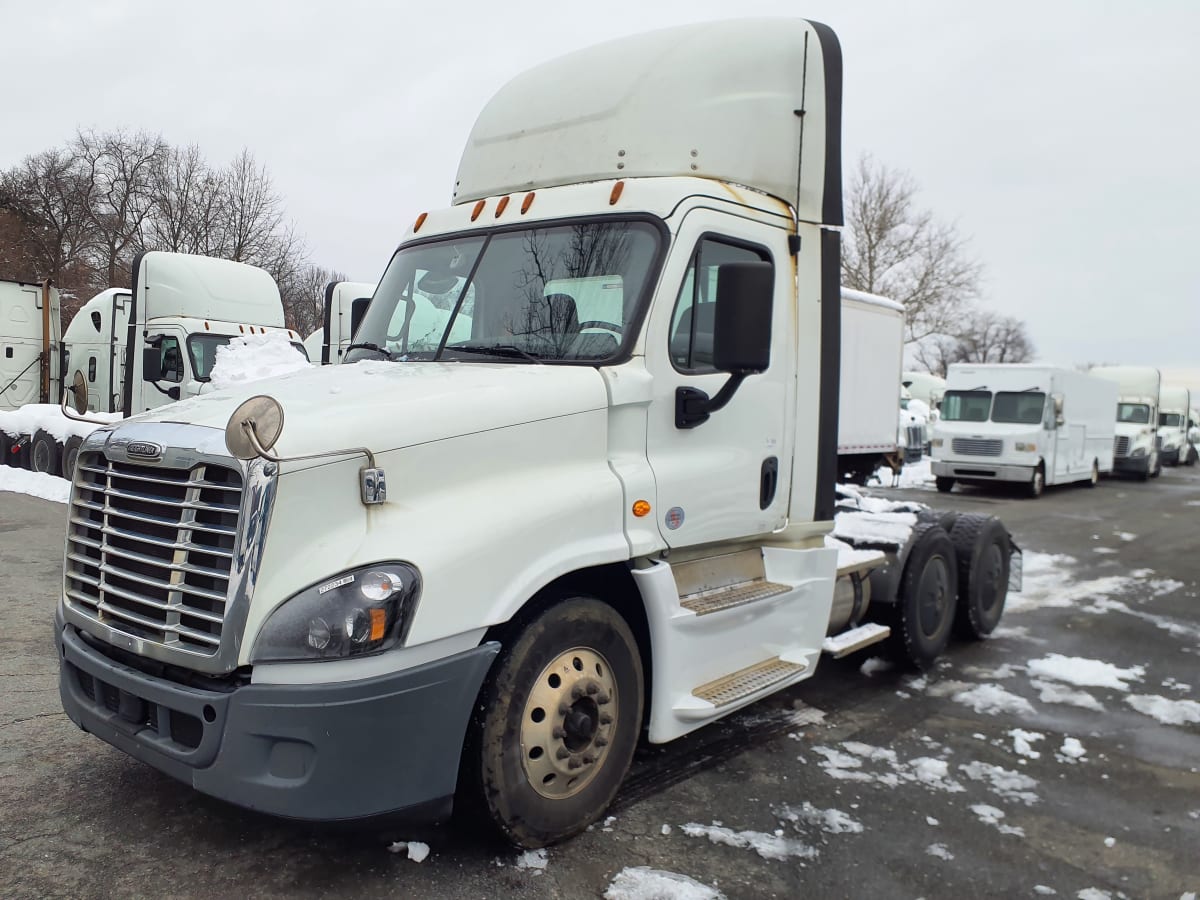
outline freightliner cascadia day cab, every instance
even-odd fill
[[[926,372],[906,371],[902,373],[902,384],[908,390],[910,399],[919,400],[927,405],[931,411],[938,409],[946,389],[946,380]]]
[[[992,517],[913,514],[911,535],[884,552],[845,555],[824,545],[834,525],[837,470],[841,54],[833,32],[815,22],[767,19],[696,25],[625,39],[554,60],[508,83],[480,114],[460,163],[452,207],[419,215],[386,269],[343,365],[316,368],[189,400],[91,434],[81,450],[73,487],[62,600],[57,617],[63,706],[81,728],[207,793],[264,812],[301,819],[445,818],[455,797],[522,847],[536,847],[576,834],[605,811],[628,769],[638,739],[664,743],[813,674],[823,647],[836,655],[885,637],[911,662],[928,666],[954,627],[979,638],[995,628],[1018,556],[1004,527]],[[454,296],[436,326],[416,320],[426,292]]]
[[[1091,367],[1090,374],[1118,384],[1118,401],[1115,414],[1116,432],[1114,443],[1114,471],[1119,474],[1131,474],[1143,481],[1161,474],[1162,466],[1158,436],[1158,419],[1161,384],[1161,376],[1158,368],[1134,366]]]
[[[932,470],[939,491],[949,492],[956,482],[979,484],[1002,481],[1026,484],[1030,496],[1039,497],[1045,486],[1083,481],[1095,486],[1101,474],[1112,473],[1114,428],[1111,412],[1117,401],[1115,384],[1071,369],[1029,364],[950,365],[940,418],[931,435]]]
[[[841,355],[839,385],[838,450],[839,480],[862,484],[890,459],[901,463],[898,429],[903,349],[904,310],[902,305],[885,297],[841,287]],[[905,446],[914,438],[919,449],[922,440],[905,434]]]
[[[342,364],[354,333],[361,321],[376,287],[374,283],[359,283],[340,281],[326,285],[323,309],[322,327],[308,336],[303,343],[309,359],[316,365]]]
[[[299,336],[285,327],[283,306],[275,282],[266,270],[250,265],[203,256],[155,251],[141,254],[133,261],[132,290],[108,289],[89,300],[73,318],[63,338],[67,392],[87,392],[75,406],[93,412],[135,415],[206,391],[218,348],[238,336],[276,332],[286,334],[301,353]],[[41,402],[55,401],[53,406],[28,406],[10,416],[0,416],[0,429],[9,434],[8,452],[33,471],[70,477],[77,449],[88,428],[61,418],[56,404],[62,394],[57,391]]]
[[[1160,454],[1163,465],[1174,466],[1181,464],[1191,464],[1192,449],[1188,440],[1191,394],[1187,388],[1164,384],[1160,392],[1160,406],[1158,418],[1158,431],[1161,439]]]
[[[62,339],[59,291],[48,282],[40,283],[0,280],[0,411],[16,409],[26,404],[56,402],[61,388],[61,343]]]

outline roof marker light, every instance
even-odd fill
[[[617,181],[613,186],[610,194],[609,203],[611,205],[615,205],[622,195],[624,185],[624,181]]]
[[[414,224],[413,230],[414,234],[418,232],[423,225],[427,217],[428,213],[423,211],[417,218]]]
[[[499,218],[506,208],[509,202],[510,198],[506,195],[499,200],[495,214],[495,218]]]
[[[535,196],[535,192],[529,192],[523,200],[520,211],[523,216],[528,211],[531,206]]]
[[[480,200],[476,203],[470,218],[473,223],[476,220],[482,212],[486,204],[486,200]]]

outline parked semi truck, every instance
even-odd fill
[[[907,422],[900,424],[901,375],[903,351],[904,307],[889,298],[841,287],[841,323],[842,333],[839,383],[838,480],[864,484],[882,466],[903,464],[907,448],[912,445],[918,457],[923,443],[920,428],[910,428]]]
[[[1158,369],[1151,367],[1129,366],[1108,366],[1089,369],[1092,375],[1114,382],[1118,387],[1118,399],[1115,416],[1116,430],[1114,441],[1114,472],[1133,475],[1143,480],[1161,475],[1162,463],[1158,434],[1161,376]]]
[[[323,310],[322,327],[311,334],[303,342],[310,362],[321,365],[339,364],[343,361],[353,335],[365,312],[377,285],[370,283],[360,283],[340,281],[328,283],[325,290]]]
[[[0,280],[0,411],[16,409],[28,403],[45,403],[58,400],[61,385],[61,327],[59,291],[48,282],[36,283],[21,281]]]
[[[762,19],[689,26],[615,41],[547,63],[511,81],[484,107],[464,148],[451,207],[420,214],[390,262],[346,356],[357,365],[321,367],[194,399],[94,432],[82,446],[73,487],[63,589],[56,622],[62,705],[79,727],[207,793],[266,813],[313,821],[389,814],[441,819],[456,797],[517,844],[534,848],[577,833],[602,814],[620,785],[639,739],[665,743],[814,674],[823,648],[840,654],[885,638],[904,659],[929,666],[954,628],[980,638],[996,627],[1018,558],[1006,529],[993,517],[899,512],[900,539],[842,528],[843,540],[876,553],[846,554],[826,546],[835,518],[838,437],[841,52],[831,29],[800,19]],[[417,292],[437,287],[452,299],[438,321],[414,324]]]
[[[928,406],[931,411],[938,409],[946,389],[946,380],[926,372],[912,371],[904,371],[902,375],[902,384],[908,391],[910,399],[919,400]]]
[[[133,265],[132,290],[107,290],[88,301],[72,320],[64,335],[51,341],[52,360],[66,359],[67,389],[85,392],[79,407],[94,412],[133,415],[206,391],[217,348],[240,335],[283,332],[300,348],[299,336],[285,327],[283,307],[277,286],[267,271],[250,265],[202,256],[154,251],[139,255]],[[55,366],[50,390],[42,392],[42,407],[28,406],[0,419],[8,461],[49,475],[70,474],[84,428],[58,421],[59,382]],[[58,309],[53,305],[51,333],[57,335]]]
[[[931,435],[932,468],[938,491],[949,492],[957,482],[979,485],[997,481],[1025,484],[1031,497],[1039,497],[1045,486],[1082,481],[1095,487],[1101,475],[1113,470],[1114,426],[1112,412],[1118,400],[1114,383],[1069,369],[1027,364],[950,365],[940,418]]]
[[[1191,393],[1186,387],[1164,385],[1160,391],[1160,404],[1158,418],[1158,428],[1160,439],[1160,457],[1163,465],[1174,466],[1181,464],[1191,465],[1194,451],[1189,441],[1189,421],[1191,405]]]

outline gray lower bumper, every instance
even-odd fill
[[[1000,481],[1025,483],[1032,481],[1034,465],[1024,466],[989,464],[985,461],[951,461],[934,459],[931,464],[932,473],[937,477],[950,477],[955,479]]]
[[[55,629],[60,652],[60,694],[65,712],[77,725],[132,756],[206,793],[240,806],[283,817],[317,821],[348,820],[395,815],[421,821],[445,818],[450,811],[467,723],[480,686],[500,646],[493,642],[445,659],[392,674],[352,682],[312,685],[245,685],[221,692],[181,685],[115,662],[84,642],[71,626]]]
[[[1179,464],[1181,459],[1181,448],[1174,448],[1172,449],[1164,449],[1160,451],[1160,460],[1163,465],[1168,466],[1175,466]]]
[[[1114,457],[1114,471],[1120,473],[1132,473],[1140,475],[1149,474],[1150,459],[1148,455],[1139,457]]]

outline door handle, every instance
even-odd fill
[[[778,458],[773,456],[763,460],[760,478],[760,509],[764,510],[770,506],[775,497],[778,481]]]

